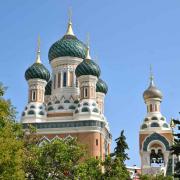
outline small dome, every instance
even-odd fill
[[[76,57],[84,59],[86,56],[86,52],[87,48],[85,44],[76,38],[76,36],[72,35],[67,35],[67,34],[63,36],[63,38],[57,41],[50,47],[48,55],[50,61],[56,58],[66,56]]]
[[[51,79],[47,84],[45,88],[45,95],[51,95],[52,81]]]
[[[144,91],[143,96],[144,100],[146,100],[150,98],[157,98],[162,99],[163,96],[161,91],[154,85],[153,79],[151,79],[150,85],[147,90]]]
[[[106,83],[101,79],[99,79],[96,85],[96,92],[100,92],[106,94],[108,90],[108,87]]]
[[[78,65],[75,71],[76,76],[79,77],[83,75],[91,75],[99,77],[100,76],[100,72],[101,72],[99,67],[94,61],[89,59],[86,59]]]
[[[50,78],[50,74],[48,70],[43,64],[36,62],[26,70],[25,74],[25,78],[26,80],[33,79],[37,78],[45,80],[48,82]]]

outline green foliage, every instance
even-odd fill
[[[50,143],[46,143],[41,146],[38,146],[41,137],[37,135],[36,130],[33,126],[29,126],[28,130],[23,131],[21,124],[15,121],[15,110],[10,101],[4,99],[3,96],[5,92],[5,88],[0,84],[0,156],[0,179],[7,180],[22,180],[26,179],[33,180],[31,179],[44,180],[73,180],[71,179],[80,180],[97,180],[120,179],[124,180],[129,179],[129,174],[125,166],[124,161],[129,158],[126,152],[125,152],[128,147],[125,141],[124,131],[121,132],[121,136],[116,139],[117,147],[115,148],[114,157],[107,156],[103,163],[100,159],[90,158],[86,156],[87,152],[85,146],[79,144],[75,138],[67,138],[63,140],[59,139],[54,140]]]
[[[115,157],[115,159],[114,159],[109,156],[108,155],[103,163],[104,169],[105,169],[105,173],[103,175],[103,179],[106,180],[125,180],[129,179],[129,173],[126,168],[121,158],[119,157]]]
[[[129,148],[126,142],[126,137],[124,135],[124,130],[122,130],[120,134],[120,138],[119,136],[116,140],[115,138],[116,144],[116,148],[115,146],[114,153],[111,155],[118,157],[120,157],[123,162],[124,162],[124,161],[129,159],[128,154],[127,155],[126,150],[130,149]]]
[[[180,133],[176,133],[178,134],[174,134],[174,143],[171,147],[171,150],[172,154],[176,155],[177,158],[177,160],[180,155]],[[175,177],[179,179],[180,179],[180,161],[178,161],[175,166],[174,173],[175,171],[174,176]],[[173,124],[178,125],[179,125],[178,128],[180,131],[180,121],[178,120],[173,119],[172,122],[173,120]]]
[[[109,156],[108,155],[103,163],[104,168],[105,172],[103,176],[103,179],[116,179],[114,180],[122,179],[124,180],[129,179],[129,173],[126,168],[125,164],[125,160],[129,159],[128,155],[126,152],[127,149],[129,149],[127,144],[126,142],[126,138],[124,135],[124,130],[122,130],[119,138],[115,139],[116,143],[116,146],[113,153]]]
[[[10,102],[10,101],[4,99],[3,96],[5,92],[5,87],[4,89],[2,85],[0,85],[0,146],[1,144],[0,151],[0,179],[7,180],[11,179],[12,180],[16,179],[20,180],[24,180],[25,174],[23,170],[23,156],[24,158],[23,149],[23,143],[20,138],[22,137],[22,135],[21,126],[15,122],[15,111]]]
[[[140,175],[140,180],[173,180],[173,178],[169,176],[165,177],[162,175],[155,175],[157,176],[149,175]]]
[[[97,180],[101,180],[102,174],[102,168],[100,164],[100,160],[98,160],[94,158],[90,158],[79,164],[75,170],[75,174],[74,179],[80,180],[79,179],[85,180],[89,180],[93,179],[92,180],[96,179]]]

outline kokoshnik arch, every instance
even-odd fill
[[[50,47],[48,55],[50,66],[51,64],[52,73],[50,73],[42,63],[40,57],[40,46],[38,42],[37,57],[35,63],[26,70],[25,77],[29,86],[28,103],[23,111],[21,120],[25,129],[31,124],[37,128],[37,133],[42,136],[41,143],[46,143],[51,141],[56,138],[65,138],[76,137],[79,142],[86,145],[90,156],[97,158],[102,158],[102,160],[110,153],[111,135],[108,122],[104,114],[104,102],[105,96],[108,90],[107,84],[100,78],[101,71],[99,66],[91,58],[89,52],[89,46],[85,44],[76,37],[73,32],[71,19],[69,20],[66,34],[61,39],[57,41]]]

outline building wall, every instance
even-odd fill
[[[51,140],[55,137],[64,138],[68,136],[71,136],[77,138],[77,140],[80,144],[84,144],[86,146],[88,155],[93,156],[91,157],[99,158],[99,157],[103,159],[105,158],[104,140],[104,138],[102,134],[98,132],[84,132],[82,133],[75,133],[57,134],[41,134],[42,137],[44,137],[44,136],[50,140]]]

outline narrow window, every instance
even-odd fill
[[[56,87],[56,75],[54,75],[54,90]]]
[[[60,88],[61,84],[61,73],[58,73],[58,88]]]
[[[154,111],[153,110],[153,107],[151,103],[150,105],[150,112]]]
[[[66,87],[67,81],[67,73],[65,71],[63,74],[63,87]]]
[[[32,91],[32,101],[35,101],[36,99],[36,92],[34,91]]]
[[[96,139],[96,146],[98,146],[98,139]]]
[[[84,97],[87,97],[88,95],[88,88],[86,88],[88,87],[84,88]]]

